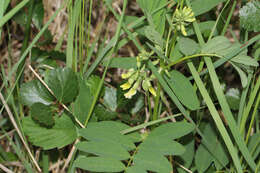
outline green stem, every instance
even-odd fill
[[[260,77],[259,77],[253,90],[251,94],[250,95],[249,101],[245,110],[242,117],[240,127],[240,132],[242,135],[245,129],[246,121],[249,115],[249,114],[254,102],[254,98],[255,99],[260,87]]]
[[[160,82],[157,82],[157,86],[158,86],[155,99],[155,103],[153,112],[153,116],[152,120],[157,120],[158,118],[159,112],[158,112],[160,97],[161,87],[159,83]]]
[[[189,59],[199,57],[206,56],[211,57],[215,57],[222,58],[224,57],[216,54],[205,54],[201,53],[203,54],[197,54],[184,57],[178,60],[167,65],[167,68],[169,68],[174,65]]]

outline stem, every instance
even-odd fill
[[[224,57],[216,54],[205,54],[201,53],[203,54],[197,54],[189,56],[184,57],[176,61],[169,64],[168,64],[167,68],[169,68],[174,65],[189,59],[203,56],[214,57],[222,58]]]
[[[152,120],[157,120],[158,118],[158,116],[159,112],[158,112],[160,97],[161,87],[159,83],[160,82],[157,82],[157,86],[158,86],[155,99],[155,104],[153,113],[153,117]]]

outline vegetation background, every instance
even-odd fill
[[[163,172],[259,172],[260,162],[259,104],[260,100],[259,62],[260,58],[260,2],[256,0],[44,0],[0,0],[0,82],[1,86],[0,105],[0,172],[58,172],[125,172],[130,173]]]

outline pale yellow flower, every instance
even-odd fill
[[[187,35],[184,25],[181,25],[181,31],[184,36],[188,36]]]
[[[133,95],[134,96],[136,93],[136,89],[132,88],[131,88],[128,92],[124,94],[125,97],[131,99]]]
[[[156,97],[156,93],[155,89],[151,86],[149,87],[149,91],[152,95]]]
[[[193,13],[192,9],[188,7],[184,7],[183,9],[176,9],[173,20],[173,24],[176,28],[176,29],[181,31],[181,33],[185,36],[187,36],[186,29],[185,31],[185,26],[186,26],[190,23],[195,21],[194,13]]]
[[[124,90],[126,90],[130,88],[131,86],[132,85],[128,82],[125,83],[119,86]]]
[[[134,72],[135,72],[133,68],[129,69],[130,70],[126,73],[124,73],[121,75],[122,79],[126,79],[132,76]]]

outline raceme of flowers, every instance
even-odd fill
[[[137,90],[141,84],[142,86],[142,87],[145,91],[149,91],[152,95],[156,96],[156,92],[151,83],[155,78],[153,75],[149,75],[149,70],[148,72],[145,68],[145,64],[142,63],[147,60],[148,60],[150,55],[147,52],[143,51],[143,52],[139,54],[136,58],[137,62],[137,68],[136,70],[132,68],[126,73],[124,73],[120,76],[124,79],[128,79],[126,83],[125,83],[120,86],[123,90],[127,90],[129,91],[124,94],[125,97],[130,99],[133,96],[137,93]]]
[[[185,31],[185,26],[190,25],[188,24],[195,21],[195,19],[194,14],[191,8],[185,6],[183,9],[176,9],[173,19],[173,26],[175,26],[175,27],[178,31],[182,31],[180,32],[185,36],[187,36],[186,29]]]

